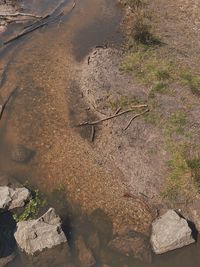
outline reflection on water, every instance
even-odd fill
[[[27,267],[31,266],[46,267],[67,267],[80,266],[76,244],[76,240],[81,236],[86,244],[91,250],[96,262],[95,266],[102,266],[107,263],[110,267],[180,267],[197,267],[200,263],[200,243],[195,244],[183,249],[172,252],[162,256],[153,257],[153,264],[143,264],[137,261],[130,256],[124,256],[111,250],[108,246],[109,241],[113,238],[113,226],[111,220],[101,208],[97,208],[88,215],[82,212],[77,202],[71,201],[70,183],[77,184],[77,192],[73,191],[76,199],[82,204],[87,201],[84,194],[79,197],[80,183],[85,192],[89,191],[96,195],[100,184],[95,188],[84,188],[84,184],[81,184],[80,177],[90,176],[89,182],[94,181],[96,173],[91,168],[90,161],[83,161],[89,157],[86,152],[84,158],[80,152],[83,147],[81,142],[76,142],[68,127],[69,123],[66,118],[68,110],[65,100],[69,98],[69,92],[66,88],[71,74],[69,71],[73,55],[79,61],[95,46],[107,44],[117,44],[122,40],[119,31],[119,11],[115,5],[115,1],[101,0],[83,0],[77,2],[77,7],[71,15],[63,18],[58,22],[27,36],[25,44],[21,43],[13,56],[0,92],[5,95],[7,91],[16,88],[16,92],[6,109],[0,125],[0,170],[14,176],[23,183],[28,182],[28,186],[39,188],[46,196],[48,205],[54,207],[62,219],[64,230],[68,239],[71,253],[70,254],[64,245],[51,250],[47,250],[33,258],[27,256],[19,252],[15,260],[7,266],[14,267]],[[10,160],[10,153],[13,144],[22,143],[35,150],[36,154],[30,164],[18,164]],[[44,14],[57,4],[56,0],[39,1],[26,1],[25,10],[37,12]],[[63,185],[63,181],[68,182],[68,191]],[[88,200],[88,207],[93,206]],[[96,207],[100,206],[101,202],[97,202]],[[86,163],[85,170],[82,162]],[[73,162],[70,158],[74,155]],[[95,200],[92,195],[90,199]]]

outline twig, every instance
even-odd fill
[[[135,108],[143,108],[148,106],[146,105],[142,104],[144,105],[138,105],[134,106],[130,109],[124,111],[117,114],[112,115],[102,119],[96,121],[90,122],[84,122],[77,125],[77,127],[89,125],[95,125],[103,122],[114,118],[130,112],[134,111]]]
[[[51,13],[46,15],[47,16],[42,17],[42,19],[28,26],[20,33],[16,36],[12,37],[3,43],[4,45],[8,44],[13,41],[18,39],[25,35],[34,31],[46,25],[62,15],[63,13],[64,12],[59,13],[56,17],[52,18],[52,20],[48,20],[44,21],[46,19],[52,15],[52,14],[56,12],[56,10],[66,1],[62,1]],[[76,4],[76,2],[74,2],[71,9],[70,9],[69,13],[75,8]],[[40,23],[39,25],[37,24]]]
[[[5,16],[5,18],[8,17],[13,17],[22,16],[26,16],[36,18],[42,18],[42,16],[40,16],[32,14],[27,13],[23,13],[17,12],[19,13],[7,14],[0,14],[0,17],[4,18]]]
[[[87,61],[89,66],[90,63],[90,56],[88,56],[88,57]]]
[[[9,101],[17,89],[16,87],[8,96],[5,100],[3,104],[1,105],[0,103],[0,120],[1,120],[3,113]]]
[[[121,107],[120,107],[115,111],[115,115],[119,113],[121,111]]]
[[[94,142],[95,134],[95,127],[96,126],[92,125],[91,132],[90,141],[93,142]]]
[[[151,110],[147,109],[146,110],[133,116],[130,120],[127,125],[124,129],[125,130],[127,130],[131,124],[133,120],[140,116],[145,114],[146,113],[150,111]]]

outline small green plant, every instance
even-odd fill
[[[56,190],[60,192],[64,192],[65,191],[65,187],[64,184],[60,183],[56,188]]]
[[[37,190],[35,190],[33,194],[33,196],[30,200],[26,205],[24,210],[22,214],[19,215],[15,214],[14,213],[13,217],[16,222],[28,220],[28,219],[33,218],[37,216],[41,207],[45,205],[45,201],[44,200],[42,201],[39,195],[39,191]]]

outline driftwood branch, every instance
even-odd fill
[[[59,8],[64,2],[63,0],[51,13],[46,15],[47,16],[42,17],[41,20],[37,21],[38,22],[33,23],[27,27],[21,32],[17,35],[13,37],[12,37],[3,43],[5,46],[13,41],[18,39],[46,25],[59,17],[64,13],[62,12],[61,12],[55,17],[51,19],[53,20],[45,20],[48,18],[53,15],[53,13],[57,11]],[[69,13],[75,8],[76,4],[76,2],[74,2],[71,9],[70,9]]]
[[[127,130],[131,124],[133,120],[140,116],[144,115],[145,113],[149,112],[149,109],[146,109],[146,110],[133,116],[130,120],[127,125],[124,129],[125,130]]]
[[[52,21],[46,21],[38,25],[31,28],[29,28],[21,32],[16,36],[13,37],[9,39],[3,43],[5,45],[11,43],[11,42],[20,38],[25,35],[27,35],[27,34],[32,32],[46,25]],[[54,19],[58,18],[61,14],[60,14],[55,18]]]
[[[116,117],[118,117],[122,115],[126,114],[130,112],[132,112],[136,109],[134,108],[141,108],[148,107],[148,105],[142,104],[143,105],[138,105],[134,106],[131,108],[122,112],[120,112],[118,113],[107,117],[96,121],[90,122],[84,122],[77,125],[76,125],[77,127],[89,125],[96,125],[105,121],[107,121]]]
[[[36,18],[42,18],[42,16],[40,16],[33,14],[27,13],[23,13],[17,12],[19,13],[7,14],[9,13],[5,14],[0,14],[0,16],[1,18],[14,17],[22,16]]]

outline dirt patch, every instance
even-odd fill
[[[103,124],[100,132],[95,141],[95,145],[101,153],[104,153],[104,163],[111,158],[114,163],[123,173],[125,177],[123,181],[127,186],[128,190],[133,193],[146,195],[150,199],[154,198],[159,198],[159,193],[164,180],[164,177],[167,170],[166,163],[168,159],[168,154],[164,147],[162,136],[158,129],[145,122],[142,116],[133,121],[127,130],[124,130],[130,119],[141,110],[136,109],[130,114],[121,116]],[[123,53],[117,50],[109,49],[97,49],[90,54],[88,63],[88,57],[81,65],[82,70],[80,84],[80,89],[82,90],[84,97],[96,114],[102,118],[106,115],[111,115],[119,108],[125,110],[138,103],[141,104],[148,102],[148,89],[132,82],[132,76],[120,72],[119,68]]]

